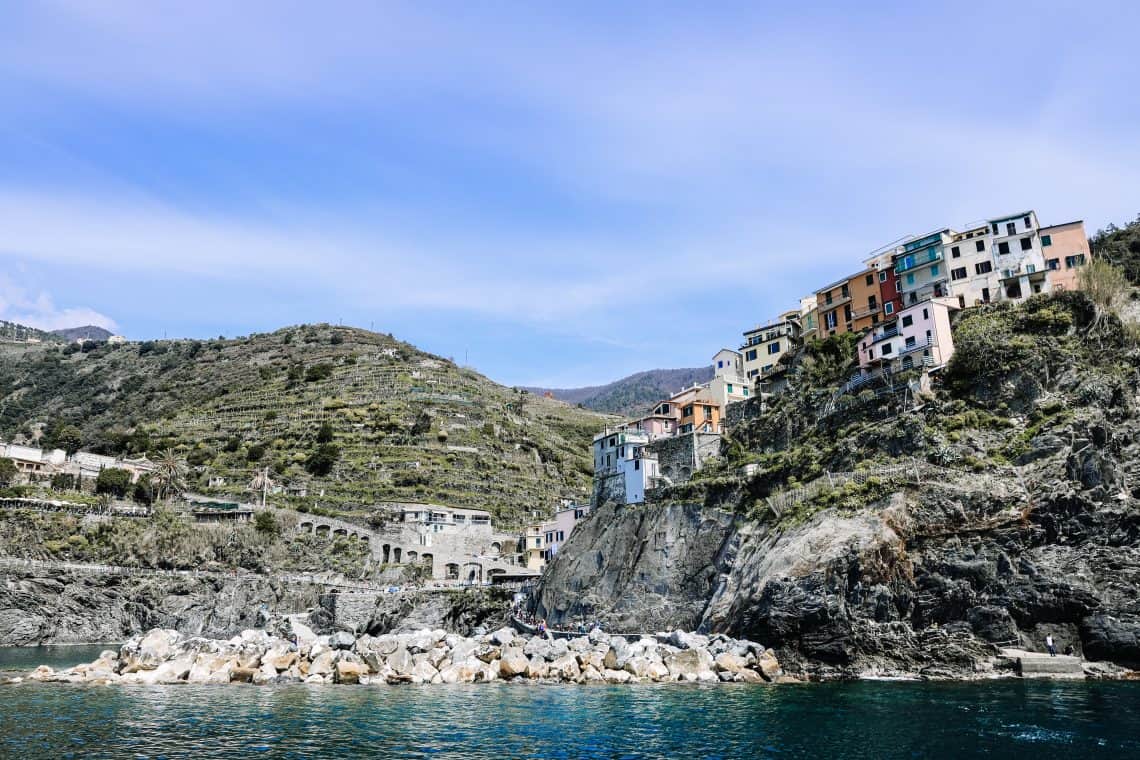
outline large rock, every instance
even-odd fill
[[[517,676],[526,676],[529,662],[520,649],[505,649],[500,663],[500,674],[502,678],[507,679]]]
[[[774,652],[772,649],[767,649],[758,657],[757,668],[765,678],[770,681],[775,679],[782,674],[782,670]]]
[[[367,667],[363,662],[345,658],[337,661],[335,665],[334,678],[335,683],[346,684],[355,684],[360,683],[361,679],[367,672]]]
[[[715,679],[713,658],[705,649],[687,649],[682,651],[669,654],[664,657],[664,664],[670,675],[678,679],[691,680],[699,680],[703,677],[707,680],[710,675]]]
[[[576,681],[581,672],[575,655],[569,652],[551,661],[549,669],[549,676],[553,678],[558,678],[564,681]]]
[[[183,639],[178,631],[167,629],[155,629],[140,638],[130,640],[122,647],[121,656],[123,663],[122,672],[129,673],[141,670],[153,670],[160,664],[175,655],[177,644]]]
[[[329,645],[331,648],[341,650],[350,650],[354,647],[356,640],[352,634],[344,631],[338,631],[330,636]]]
[[[415,666],[412,656],[408,652],[403,646],[399,646],[387,659],[387,664],[390,669],[397,674],[405,676],[410,676]]]

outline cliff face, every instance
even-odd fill
[[[301,612],[317,605],[317,589],[284,588],[264,580],[163,577],[129,577],[29,571],[5,571],[4,583],[0,587],[0,646],[22,646],[123,641],[135,634],[158,627],[178,630],[187,635],[227,638],[255,625],[258,612],[264,602],[272,611]]]
[[[996,644],[1041,650],[1046,634],[1089,658],[1140,666],[1140,422],[1136,410],[1140,353],[1118,323],[1097,314],[1083,295],[1071,295],[967,314],[958,325],[959,353],[932,394],[864,393],[853,399],[802,389],[738,417],[722,462],[668,501],[637,508],[603,508],[563,548],[546,573],[538,599],[539,612],[558,621],[577,613],[573,598],[616,629],[653,630],[692,626],[747,637],[776,648],[786,669],[814,675],[895,674],[968,675],[987,668]],[[667,552],[656,548],[653,536],[676,536]],[[862,473],[844,485],[831,485],[840,472]]]

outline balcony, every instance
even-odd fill
[[[852,320],[856,320],[868,317],[879,313],[880,309],[879,304],[874,306],[869,306],[866,308],[859,310],[854,310],[852,313]]]
[[[943,260],[944,256],[942,251],[938,248],[932,248],[924,253],[907,254],[900,259],[896,264],[894,270],[897,275],[920,268]]]
[[[936,344],[932,337],[919,342],[914,345],[908,347],[904,346],[899,352],[897,356],[901,357],[914,352],[934,347]]]
[[[872,345],[888,339],[899,336],[897,323],[896,323],[884,329],[881,333],[877,334],[872,337]]]

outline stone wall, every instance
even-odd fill
[[[594,481],[594,489],[592,505],[595,507],[602,504],[611,503],[624,504],[626,499],[625,481],[622,472],[615,472],[610,474],[596,477]]]
[[[725,411],[725,424],[726,430],[730,430],[745,421],[757,418],[762,414],[763,404],[761,397],[757,396],[743,401],[727,405]]]
[[[673,484],[683,483],[689,480],[695,470],[694,463],[699,468],[711,458],[719,457],[721,449],[721,435],[714,433],[698,433],[681,435],[676,437],[659,439],[646,445],[645,450],[656,455],[661,476]]]

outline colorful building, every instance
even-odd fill
[[[708,384],[709,395],[722,409],[729,404],[749,399],[751,392],[751,382],[743,375],[743,354],[729,349],[723,349],[713,356],[713,365],[714,377]]]
[[[961,232],[951,232],[951,238],[948,244],[948,257],[947,264],[950,274],[951,293],[956,297],[961,308],[976,306],[998,300],[1000,283],[998,273],[995,268],[991,251],[990,225],[984,224]]]
[[[741,348],[743,359],[744,378],[751,384],[758,378],[773,370],[782,357],[802,345],[800,317],[800,310],[794,310],[782,314],[775,320],[767,324],[757,326],[743,333],[744,344]]]
[[[1008,216],[989,220],[994,267],[998,271],[1002,300],[1018,301],[1051,289],[1038,232],[1039,227],[1035,212],[1031,210]]]
[[[894,268],[901,305],[903,309],[923,301],[949,295],[949,277],[945,262],[945,247],[951,238],[951,230],[946,228],[912,239],[902,245],[902,251],[893,256]]]
[[[1079,272],[1092,258],[1082,219],[1072,222],[1039,228],[1039,237],[1042,253],[1053,289],[1071,290],[1079,288]]]
[[[921,367],[932,368],[943,366],[954,352],[954,346],[949,313],[959,308],[956,298],[945,297],[918,303],[899,312],[896,319],[878,326],[860,341],[858,351],[860,369],[866,374],[886,368],[896,371]]]

